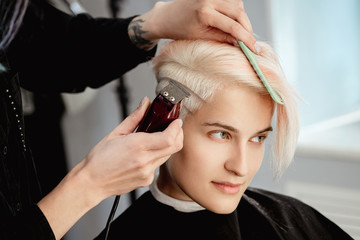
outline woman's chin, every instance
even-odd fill
[[[206,204],[206,207],[204,203],[203,207],[204,207],[208,210],[217,214],[229,214],[235,211],[239,203],[239,201],[238,200],[234,201],[218,201]]]

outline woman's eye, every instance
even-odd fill
[[[216,131],[218,132],[212,132],[210,135],[216,138],[221,139],[228,139],[230,137],[228,133],[226,132],[220,131]]]
[[[250,142],[251,141],[252,142],[259,143],[263,142],[266,138],[266,136],[258,136],[251,138]]]

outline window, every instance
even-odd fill
[[[300,117],[302,128],[300,143],[311,146],[322,146],[328,149],[337,149],[343,151],[355,151],[359,159],[360,142],[356,140],[360,133],[360,2],[356,0],[339,1],[331,0],[304,1],[274,0],[271,5],[271,10],[274,47],[278,53],[285,72],[289,80],[296,88],[307,103],[300,104]],[[327,136],[325,132],[332,132],[331,137]]]

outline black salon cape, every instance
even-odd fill
[[[336,225],[311,207],[293,198],[259,189],[249,188],[243,196],[237,208],[233,213],[224,215],[218,214],[205,210],[189,213],[180,212],[169,206],[163,204],[154,199],[151,193],[147,192],[143,195],[121,215],[112,223],[108,240],[140,239],[175,240],[202,239],[207,240],[211,239],[232,240],[303,240],[307,239],[312,240],[346,240],[352,238]],[[99,240],[104,239],[104,232],[95,239]]]

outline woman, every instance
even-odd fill
[[[168,79],[173,79],[187,88],[192,96],[184,100],[180,116],[183,120],[184,143],[182,150],[174,154],[161,166],[159,175],[151,185],[149,190],[113,222],[109,239],[123,239],[127,236],[131,239],[251,239],[351,239],[346,233],[314,209],[293,198],[259,189],[247,188],[260,167],[264,155],[265,141],[274,130],[273,154],[275,175],[279,177],[289,164],[294,154],[298,133],[298,121],[295,100],[296,94],[288,84],[275,54],[267,44],[261,44],[262,52],[257,58],[258,63],[271,86],[282,98],[284,105],[276,104],[260,81],[240,48],[222,43],[199,41],[176,41],[169,43],[155,59],[154,69],[159,82],[158,91]]]

